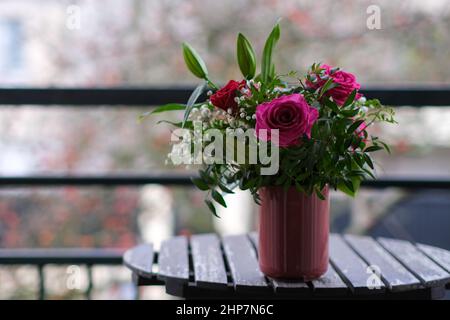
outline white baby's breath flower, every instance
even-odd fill
[[[248,116],[246,118],[247,121],[251,120],[251,118],[252,117]]]
[[[228,108],[227,111],[228,114],[232,114],[232,109],[230,108]]]
[[[367,101],[365,97],[363,96],[362,96],[357,100],[361,103],[365,103]]]
[[[238,135],[243,135],[244,133],[244,129],[240,128],[236,128],[238,129],[235,129],[235,133]]]
[[[235,97],[234,100],[236,103],[239,103],[240,100],[239,97]]]
[[[213,94],[211,90],[210,89],[207,93],[207,96],[211,96]]]
[[[193,109],[192,109],[189,115],[189,120],[197,120],[199,116],[200,111],[198,110],[200,109],[195,108]]]
[[[253,114],[252,117],[252,119],[256,119],[256,114]]]
[[[243,111],[241,114],[240,112],[240,117],[243,118],[247,117],[246,116],[246,115]]]

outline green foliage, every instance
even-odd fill
[[[272,57],[273,51],[280,37],[280,27],[278,23],[277,23],[272,30],[266,41],[263,51],[262,57],[261,72],[261,78],[263,83],[266,83],[270,81],[274,74],[274,66],[272,61]]]
[[[186,65],[191,72],[192,74],[201,79],[207,80],[208,78],[208,72],[206,66],[204,62],[197,52],[187,43],[183,43],[182,45],[184,61],[185,61]]]
[[[188,120],[189,115],[193,108],[196,102],[206,88],[207,84],[205,83],[201,83],[203,84],[198,85],[192,93],[186,105],[185,112],[183,120],[183,126],[181,127],[184,127],[184,123]]]
[[[239,32],[237,40],[237,58],[239,67],[245,79],[251,79],[255,76],[256,68],[256,62],[255,53],[250,43],[245,36]]]

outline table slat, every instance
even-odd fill
[[[419,278],[425,286],[429,287],[447,283],[450,279],[450,274],[448,273],[415,247],[412,243],[403,240],[383,238],[378,238],[379,243],[394,256],[407,268]]]
[[[275,279],[268,277],[269,280],[272,284],[275,290],[275,292],[280,293],[287,292],[285,293],[292,292],[290,293],[297,292],[308,292],[312,289],[308,286],[308,284],[303,281],[287,281],[276,279]],[[254,246],[258,249],[259,247],[259,242],[258,233],[254,232],[250,232],[252,233],[249,233],[249,237]]]
[[[244,290],[267,291],[271,289],[268,285],[262,272],[260,271],[255,251],[246,235],[237,235],[233,236],[226,236],[222,238],[222,242],[226,258],[233,278],[234,286],[236,290]]]
[[[330,234],[330,258],[335,267],[337,272],[342,276],[349,286],[351,291],[357,294],[374,294],[379,292],[385,290],[385,286],[380,279],[376,287],[369,288],[368,284],[371,284],[368,277],[376,277],[370,270],[367,265],[345,242],[342,237],[336,234]]]
[[[421,250],[433,260],[446,270],[448,272],[450,272],[450,252],[444,249],[443,249],[422,244],[418,244],[417,247]]]
[[[154,252],[152,244],[142,244],[128,250],[124,253],[123,260],[124,264],[134,272],[140,276],[147,277],[152,277],[153,275],[152,269],[154,257]]]
[[[188,243],[186,237],[182,236],[177,236],[162,242],[160,249],[158,262],[159,266],[159,272],[158,277],[162,279],[167,279],[176,280],[182,282],[187,282],[189,279],[189,268],[188,247]]]
[[[327,272],[319,278],[314,280],[311,282],[315,293],[323,295],[343,295],[348,293],[349,288],[344,282],[330,263],[328,266]]]
[[[381,276],[391,291],[399,291],[412,290],[421,287],[421,281],[418,279],[393,257],[379,244],[372,238],[365,236],[346,235],[345,238],[357,253],[371,266],[378,269],[381,274]]]
[[[227,288],[227,276],[219,239],[216,234],[205,234],[192,236],[190,240],[192,257],[194,268],[194,276],[196,284],[201,287]]]

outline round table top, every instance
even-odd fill
[[[133,278],[137,285],[165,285],[167,293],[180,297],[191,298],[262,298],[266,297],[281,298],[371,298],[391,299],[414,298],[432,299],[441,298],[445,293],[446,285],[450,285],[450,251],[427,245],[417,244],[402,240],[383,238],[376,239],[365,236],[331,234],[329,243],[330,259],[328,271],[320,278],[309,282],[295,281],[284,281],[268,278],[259,269],[257,257],[258,238],[256,233],[246,234],[220,237],[215,234],[200,234],[189,237],[177,236],[162,242],[159,254],[153,250],[152,244],[142,244],[127,251],[124,256],[124,264],[133,271]]]

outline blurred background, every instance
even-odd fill
[[[450,2],[445,0],[376,1],[276,0],[224,0],[220,1],[142,0],[65,1],[60,0],[1,0],[0,5],[0,88],[53,87],[154,87],[193,86],[198,83],[185,68],[180,48],[181,41],[188,41],[201,53],[215,82],[222,83],[229,79],[241,79],[235,60],[235,39],[238,32],[243,32],[252,42],[257,52],[261,52],[266,38],[276,20],[281,16],[282,34],[275,56],[278,72],[304,71],[314,62],[324,62],[341,67],[357,75],[363,86],[406,87],[450,85]],[[257,208],[245,192],[229,198],[230,208],[220,212],[222,219],[213,219],[203,204],[203,194],[191,188],[148,185],[132,187],[57,187],[0,188],[0,248],[96,247],[125,249],[143,241],[153,241],[157,244],[172,235],[211,232],[230,234],[254,230],[257,224]],[[130,174],[187,173],[184,169],[165,166],[170,130],[165,124],[156,126],[157,116],[138,125],[136,118],[152,106],[86,107],[25,105],[21,106],[0,106],[0,176]],[[442,190],[409,191],[395,188],[378,190],[363,189],[355,200],[337,193],[332,195],[332,230],[408,239],[450,249],[450,192]],[[374,132],[382,134],[392,146],[392,155],[377,155],[377,168],[379,177],[425,177],[450,178],[450,107],[397,107],[398,126],[374,127]],[[89,276],[93,277],[92,299],[132,299],[135,295],[128,270],[120,266],[94,266],[91,274],[81,266],[79,272],[81,286],[74,289],[66,285],[71,266],[48,266],[44,267],[46,299],[84,298]],[[33,266],[0,266],[0,299],[35,299],[38,294],[38,271]],[[369,30],[366,23],[368,5],[379,5],[382,29]],[[141,298],[166,298],[159,288],[148,288],[139,293]]]

